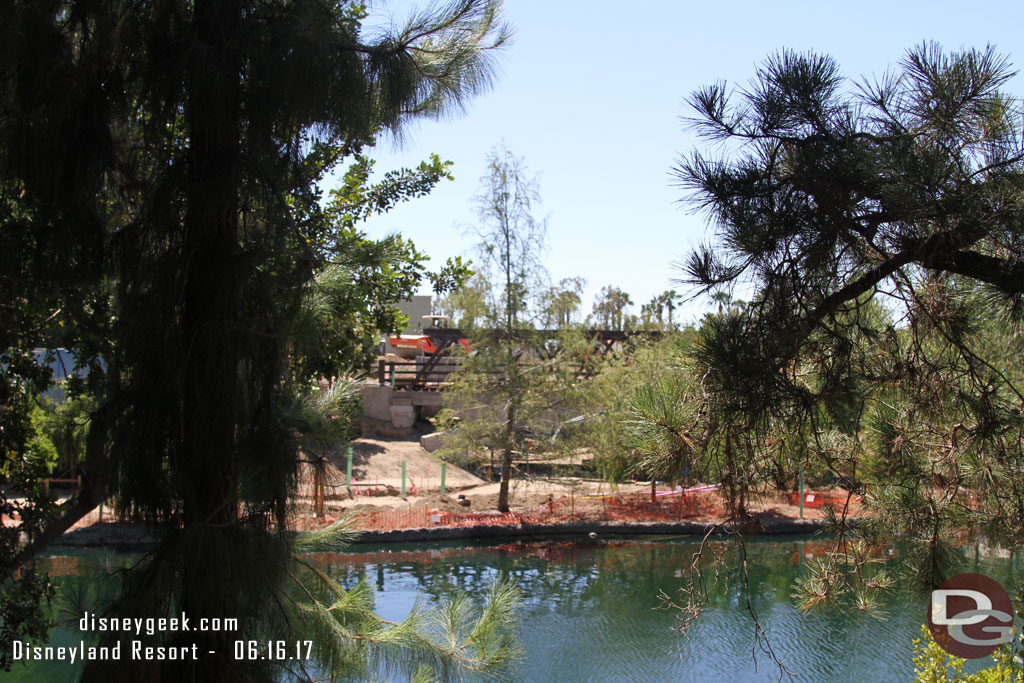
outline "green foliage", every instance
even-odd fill
[[[513,365],[504,365],[507,358],[502,339],[496,335],[490,340],[473,338],[474,354],[467,356],[460,355],[459,371],[452,376],[452,384],[446,391],[448,407],[438,417],[439,427],[452,431],[440,453],[446,459],[476,466],[485,465],[491,448],[499,457],[512,456],[521,457],[528,447],[532,458],[562,455],[574,451],[587,441],[588,420],[580,428],[569,421],[592,414],[586,397],[587,383],[578,376],[579,365],[565,346],[576,333],[566,330],[558,340],[559,352],[548,357],[547,340],[521,332],[514,336]],[[498,459],[498,466],[508,467]]]
[[[475,202],[480,224],[468,230],[479,239],[476,247],[480,260],[480,273],[491,287],[489,304],[495,323],[507,332],[526,326],[538,315],[533,301],[541,292],[540,284],[548,275],[540,259],[546,247],[546,221],[533,217],[534,206],[540,203],[539,185],[535,177],[531,177],[524,161],[502,145],[491,150],[487,159],[487,173],[483,176]]]
[[[0,13],[0,230],[5,246],[0,260],[0,365],[0,450],[10,486],[31,495],[22,505],[23,529],[2,532],[4,577],[98,503],[113,495],[123,513],[171,529],[153,562],[125,583],[123,611],[186,608],[197,618],[214,613],[255,619],[283,582],[277,535],[285,528],[303,434],[296,410],[316,373],[335,374],[362,363],[374,333],[398,323],[389,307],[426,275],[421,254],[399,237],[372,242],[354,228],[356,222],[428,191],[451,171],[438,157],[371,183],[367,152],[382,129],[398,133],[413,117],[448,114],[490,84],[491,54],[509,37],[496,1],[460,0],[414,14],[405,25],[369,41],[361,33],[364,5],[329,2],[173,2],[5,3]],[[32,401],[49,387],[49,372],[31,356],[35,349],[69,348],[84,370],[69,394],[91,396],[83,457],[77,435],[33,442]],[[85,486],[58,511],[39,492],[39,480],[61,448],[82,462]],[[194,672],[166,662],[162,676],[211,680],[229,678],[223,662],[211,660]],[[344,185],[323,205],[319,185],[331,170],[350,164]],[[466,274],[465,264],[449,263],[436,276],[435,287],[450,286]],[[19,550],[18,531],[25,531],[29,544]]]
[[[88,395],[73,395],[47,407],[39,425],[41,431],[52,443],[57,456],[57,468],[73,474],[75,467],[84,460],[86,449],[86,439],[88,434],[90,414],[96,409],[96,400]]]
[[[722,151],[720,158],[694,151],[674,169],[692,204],[706,211],[715,229],[715,243],[698,248],[685,263],[685,282],[718,299],[719,309],[705,318],[685,372],[661,384],[662,404],[699,382],[691,424],[702,464],[720,480],[735,511],[741,510],[747,491],[791,487],[802,471],[809,481],[825,486],[842,477],[862,494],[875,522],[871,533],[894,532],[914,543],[917,580],[934,586],[956,565],[948,543],[968,533],[981,533],[1012,546],[1024,538],[1024,464],[1019,322],[1024,294],[1024,158],[1019,101],[1001,92],[1013,71],[992,48],[945,54],[934,44],[911,49],[898,68],[881,78],[848,86],[831,58],[785,51],[766,60],[750,87],[730,93],[725,83],[706,87],[692,94],[693,128]],[[650,409],[641,415],[643,439],[662,426],[662,439],[688,428],[684,417],[658,408],[659,398],[640,396]],[[751,302],[733,307],[730,294],[737,286],[750,287]],[[674,450],[663,444],[663,457],[671,462]]]
[[[52,473],[58,462],[58,452],[45,428],[49,412],[37,403],[32,409],[30,416],[30,424],[34,435],[28,440],[24,465],[34,471]],[[5,469],[0,470],[0,474],[7,475],[12,474]],[[5,464],[12,465],[13,461]]]
[[[666,368],[672,366],[686,345],[685,335],[670,335],[657,340],[637,338],[633,347],[621,353],[599,356],[594,350],[592,340],[585,340],[576,353],[583,356],[581,365],[593,374],[582,386],[584,413],[591,416],[578,430],[576,438],[580,447],[594,454],[598,468],[607,481],[616,482],[634,472],[646,477],[656,472],[660,479],[677,480],[685,470],[681,462],[667,462],[648,471],[640,461],[652,452],[661,452],[647,438],[657,439],[656,435],[648,434],[638,444],[633,429],[637,424],[636,408],[633,399],[636,393],[658,385],[666,375]],[[687,410],[683,404],[672,404],[674,409]]]
[[[431,283],[432,289],[435,295],[441,296],[448,292],[461,288],[475,272],[472,268],[472,261],[468,260],[464,261],[461,256],[449,257],[441,269],[436,272],[426,273]]]
[[[488,326],[488,297],[491,290],[490,284],[482,274],[476,272],[458,287],[453,289],[443,296],[434,297],[433,310],[450,318],[454,327],[470,334],[475,330],[484,328]]]
[[[344,174],[342,186],[329,191],[330,200],[327,209],[327,216],[343,230],[353,230],[355,225],[370,216],[385,213],[399,203],[428,194],[440,179],[453,180],[450,161],[442,162],[437,154],[432,154],[429,162],[421,162],[416,169],[404,169],[388,172],[380,183],[369,185],[368,181],[375,161],[359,153]],[[338,249],[325,244],[334,252],[345,253],[344,245],[337,245]]]
[[[678,325],[672,319],[672,315],[682,297],[674,290],[668,290],[653,297],[651,301],[641,306],[640,329],[672,331],[677,329]]]
[[[887,616],[880,607],[882,594],[894,586],[895,578],[885,564],[886,558],[873,553],[869,544],[860,539],[852,540],[840,532],[832,550],[823,558],[816,558],[805,567],[805,573],[797,580],[793,595],[802,609],[812,609],[822,605],[839,603],[846,607],[859,610],[881,620]]]
[[[451,258],[436,272],[427,271],[425,264],[430,258],[416,249],[414,244],[399,235],[390,235],[378,240],[371,240],[355,226],[369,216],[387,212],[397,204],[427,194],[442,179],[451,179],[451,162],[441,162],[437,154],[415,168],[388,172],[379,182],[369,182],[374,160],[357,153],[345,174],[342,187],[331,190],[322,221],[306,233],[306,244],[313,250],[316,273],[305,284],[299,312],[292,324],[293,358],[296,375],[301,377],[338,376],[367,365],[375,353],[380,335],[399,332],[408,322],[394,304],[413,295],[424,279],[429,279],[436,293],[441,294],[460,285],[473,273],[460,257]]]
[[[0,472],[6,484],[0,498],[0,514],[6,519],[20,518],[21,525],[0,524],[0,558],[14,557],[26,539],[32,539],[43,529],[53,514],[54,506],[51,496],[46,495],[42,480],[48,476],[57,458],[56,449],[42,429],[47,413],[38,404],[37,393],[45,383],[48,372],[35,363],[30,350],[8,349],[0,352],[0,363],[5,369],[0,375]],[[18,574],[4,578],[0,595],[0,668],[8,672],[12,664],[12,643],[16,640],[40,640],[45,638],[51,627],[47,607],[55,592],[48,576],[33,563],[25,563]],[[21,494],[17,497],[7,495],[7,486]]]
[[[0,669],[10,672],[13,662],[13,642],[18,641],[27,641],[40,642],[45,640],[54,623],[48,616],[49,606],[55,595],[55,589],[49,577],[32,564],[23,568],[19,575],[7,580],[4,585],[4,597],[0,615]]]
[[[966,660],[950,655],[935,642],[927,626],[923,625],[921,629],[922,638],[913,640],[915,673],[914,683],[1012,683],[1019,681],[1024,671],[1019,661],[1014,656],[1015,648],[1010,645],[1001,646],[992,656],[995,661],[994,665],[973,674],[963,674],[963,666]]]
[[[426,272],[422,263],[428,258],[416,250],[413,244],[396,235],[377,241],[367,239],[362,233],[350,232],[335,243],[345,256],[334,259],[320,270],[305,285],[298,314],[292,323],[294,370],[296,376],[306,378],[339,376],[354,369],[367,367],[375,352],[381,334],[396,333],[407,322],[394,304],[414,294]]]

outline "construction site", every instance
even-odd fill
[[[574,476],[535,476],[522,473],[510,481],[510,512],[502,513],[497,510],[499,483],[476,475],[431,455],[416,439],[361,438],[352,444],[352,467],[349,471],[347,449],[329,459],[327,472],[319,489],[313,473],[308,473],[296,496],[293,519],[300,530],[320,529],[346,517],[354,528],[367,532],[369,540],[389,540],[378,532],[421,530],[421,534],[405,534],[394,540],[541,533],[577,533],[588,528],[618,530],[633,525],[636,532],[664,533],[664,526],[703,526],[723,522],[727,516],[725,500],[717,485],[699,485],[679,489],[660,482],[632,481],[613,486],[599,479]],[[853,517],[861,514],[861,499],[840,488],[825,491],[779,492],[752,498],[747,509],[770,531],[774,520],[806,520],[810,529],[823,518],[826,505]],[[440,531],[459,528],[471,532],[447,535]]]
[[[408,539],[603,532],[659,533],[684,529],[694,532],[727,519],[726,501],[718,485],[695,482],[684,488],[664,482],[632,479],[613,484],[597,476],[589,453],[579,452],[539,458],[527,452],[514,457],[509,485],[509,512],[498,512],[500,470],[492,452],[490,462],[471,471],[436,456],[446,434],[435,432],[429,420],[443,407],[450,376],[459,367],[453,349],[470,347],[462,332],[448,328],[443,316],[425,315],[421,324],[387,341],[362,386],[359,426],[362,436],[346,446],[329,449],[318,465],[303,461],[289,519],[294,530],[322,529],[344,518],[349,526],[363,532],[367,541]],[[819,525],[826,505],[850,516],[861,514],[861,498],[842,488],[820,490],[768,492],[748,499],[747,508],[761,530],[800,531]],[[130,531],[119,525],[116,510],[100,505],[75,525],[74,532],[84,542],[102,532],[104,542],[117,541],[120,533],[130,543],[140,539],[141,530]],[[616,352],[629,342],[629,333],[594,329],[591,333],[596,354]],[[779,526],[778,520],[794,520],[798,526]],[[5,519],[5,524],[18,524],[17,519]]]

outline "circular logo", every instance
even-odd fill
[[[1008,593],[998,582],[984,575],[970,573],[958,575],[946,581],[932,592],[928,612],[928,625],[934,639],[945,650],[956,657],[971,659],[988,656],[1003,644],[1011,641],[1013,637],[1014,610]]]

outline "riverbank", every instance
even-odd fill
[[[660,522],[575,521],[553,523],[504,525],[486,524],[452,527],[413,528],[363,531],[352,545],[429,541],[515,538],[526,540],[539,540],[557,538],[599,540],[639,536],[687,536],[702,537],[715,526],[717,534],[728,534],[733,530],[731,525],[720,522],[690,520],[670,523]],[[52,545],[66,547],[106,547],[125,550],[146,549],[159,543],[160,533],[141,525],[118,522],[99,522],[70,530]],[[766,517],[757,519],[761,527],[755,531],[746,531],[757,535],[794,535],[815,533],[826,529],[825,519],[796,519]]]
[[[696,486],[682,490],[648,482],[628,482],[613,486],[600,480],[577,477],[529,476],[523,473],[510,483],[510,513],[497,512],[499,483],[488,481],[428,453],[417,441],[393,439],[360,439],[353,443],[352,480],[348,479],[346,453],[332,453],[317,497],[313,476],[302,481],[290,509],[290,523],[296,532],[320,529],[346,517],[362,533],[356,544],[498,538],[598,538],[653,535],[705,535],[711,526],[727,533],[725,500],[715,486]],[[822,502],[832,502],[839,509],[850,502],[853,518],[861,513],[859,503],[842,490],[806,493],[804,507],[789,491],[752,496],[746,504],[752,518],[745,531],[760,534],[806,534],[824,529]],[[55,545],[81,547],[145,548],[159,542],[156,530],[116,520],[108,507],[95,509],[58,540]]]

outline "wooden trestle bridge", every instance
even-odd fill
[[[415,360],[399,361],[379,359],[377,363],[377,375],[379,386],[389,385],[395,389],[425,391],[440,391],[447,385],[447,375],[457,370],[458,360],[451,352],[466,335],[461,330],[443,327],[427,327],[422,331],[438,346],[435,352],[419,356]],[[621,348],[628,348],[636,337],[659,338],[663,333],[659,331],[639,330],[626,331],[618,330],[589,329],[582,332],[593,341],[592,353],[597,356],[603,356],[615,350],[616,344]],[[558,338],[564,331],[547,329],[525,329],[515,331],[514,336],[526,340],[546,342]],[[557,356],[561,349],[540,342],[535,347],[543,360]],[[580,367],[580,376],[589,376],[590,371],[585,362]],[[501,334],[501,330],[486,330],[483,335],[493,337]]]

